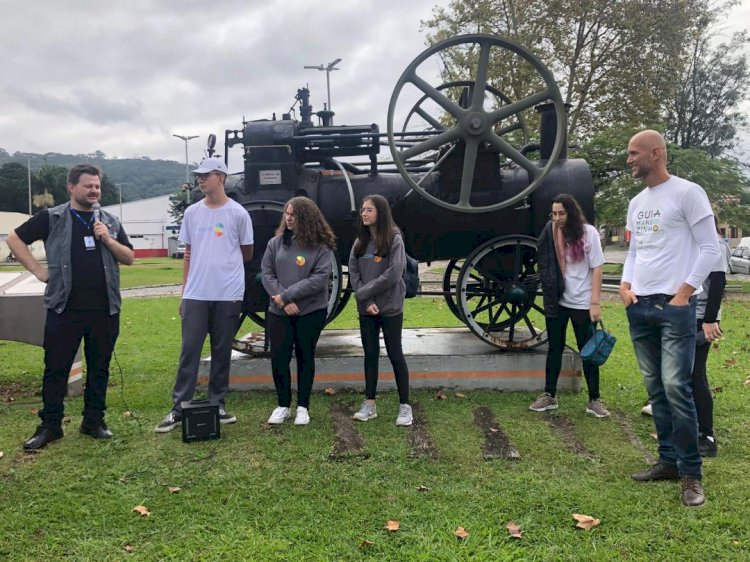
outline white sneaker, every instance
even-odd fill
[[[295,425],[308,425],[310,422],[310,418],[309,413],[307,408],[300,406],[297,407],[296,416],[294,422]]]
[[[377,418],[377,411],[375,403],[365,400],[362,404],[360,410],[353,415],[353,420],[363,421],[367,421],[371,419]]]
[[[642,415],[651,416],[653,416],[652,405],[649,401],[649,403],[642,407],[641,412]]]
[[[291,412],[289,407],[278,407],[274,409],[274,410],[266,423],[273,425],[278,425],[283,423],[287,419],[291,417]]]
[[[413,422],[412,407],[408,404],[401,404],[399,409],[399,413],[396,419],[396,426],[411,426]]]

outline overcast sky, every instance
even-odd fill
[[[190,143],[190,162],[200,160],[208,133],[215,133],[222,142],[224,129],[240,128],[243,115],[249,120],[279,116],[292,105],[297,88],[309,84],[314,110],[322,109],[326,97],[325,72],[303,69],[303,65],[320,65],[341,57],[340,70],[331,73],[331,93],[336,124],[377,124],[385,131],[387,107],[394,85],[408,63],[426,47],[420,21],[431,17],[434,5],[446,5],[448,0],[222,0],[213,3],[195,0],[123,0],[103,3],[86,0],[0,0],[0,59],[3,63],[3,79],[0,86],[0,147],[10,152],[90,153],[100,149],[109,156],[163,158],[184,162],[184,143],[171,134],[201,135]],[[737,29],[750,27],[750,0],[744,0],[730,20]],[[239,155],[229,163],[233,171],[240,167]]]

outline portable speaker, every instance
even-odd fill
[[[195,441],[214,439],[220,438],[219,408],[218,402],[211,400],[194,400],[181,402],[182,414],[182,440],[187,443]]]

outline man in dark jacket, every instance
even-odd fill
[[[8,235],[7,244],[23,266],[46,284],[44,303],[47,313],[44,336],[45,368],[42,389],[43,407],[39,412],[41,423],[34,435],[22,445],[28,450],[38,449],[63,436],[64,398],[67,392],[68,376],[82,338],[84,342],[87,376],[84,394],[84,409],[80,432],[98,439],[107,439],[113,437],[104,421],[110,361],[119,332],[119,316],[121,301],[119,286],[119,263],[131,265],[135,256],[118,218],[100,210],[101,184],[101,171],[93,165],[79,164],[71,168],[66,182],[71,201],[39,213]],[[27,246],[37,240],[44,240],[47,260],[47,266],[38,263]]]

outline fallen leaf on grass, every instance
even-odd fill
[[[385,526],[385,529],[390,532],[395,532],[400,530],[400,522],[396,520],[388,520]]]
[[[454,534],[457,538],[461,540],[465,540],[469,535],[469,534],[464,528],[459,526],[454,532]]]
[[[490,426],[490,431],[494,433],[495,432],[499,432],[499,428],[491,427]]]
[[[71,418],[69,417],[64,417],[62,421],[63,421],[64,424],[68,424],[71,423]]]
[[[32,414],[37,415],[39,411],[37,408],[32,408],[31,411]]]
[[[181,488],[179,487],[173,486],[169,486],[168,489],[170,493],[175,494],[179,493],[181,490]]]
[[[745,386],[750,386],[750,376],[748,376],[748,377],[744,383]]]
[[[455,395],[458,398],[466,398],[466,396],[465,394],[460,392],[456,392]]]
[[[428,487],[424,485],[421,485],[416,488],[418,492],[425,492],[429,491],[429,489]]]
[[[655,433],[650,433],[650,435],[654,440],[658,440],[658,435]]]
[[[448,398],[443,390],[440,390],[436,393],[435,398],[435,399],[440,400],[444,400]]]
[[[711,391],[715,394],[719,393],[723,391],[723,387],[719,386],[718,386],[711,388]]]
[[[151,514],[149,510],[143,505],[139,505],[132,508],[132,511],[137,513],[143,517],[147,517]]]
[[[364,549],[373,545],[374,543],[371,541],[367,540],[364,540],[360,543],[359,547],[360,549]]]
[[[122,416],[127,418],[132,416],[132,412],[128,411],[124,411],[126,412],[123,412]]]
[[[573,518],[578,522],[576,526],[577,527],[588,531],[600,524],[600,520],[587,515],[577,514],[573,514]]]
[[[336,394],[336,389],[332,387],[329,387],[325,389],[325,394],[330,395],[332,395]]]
[[[4,456],[4,452],[2,451],[0,451],[0,458],[1,460]]]
[[[123,550],[128,553],[131,553],[135,550],[133,546],[128,544],[127,544],[123,546]]]
[[[727,359],[724,361],[725,365],[731,366],[736,365],[737,361],[735,358],[729,358],[731,359]]]
[[[511,537],[518,538],[522,538],[523,532],[518,524],[510,520],[506,526],[507,529]]]

